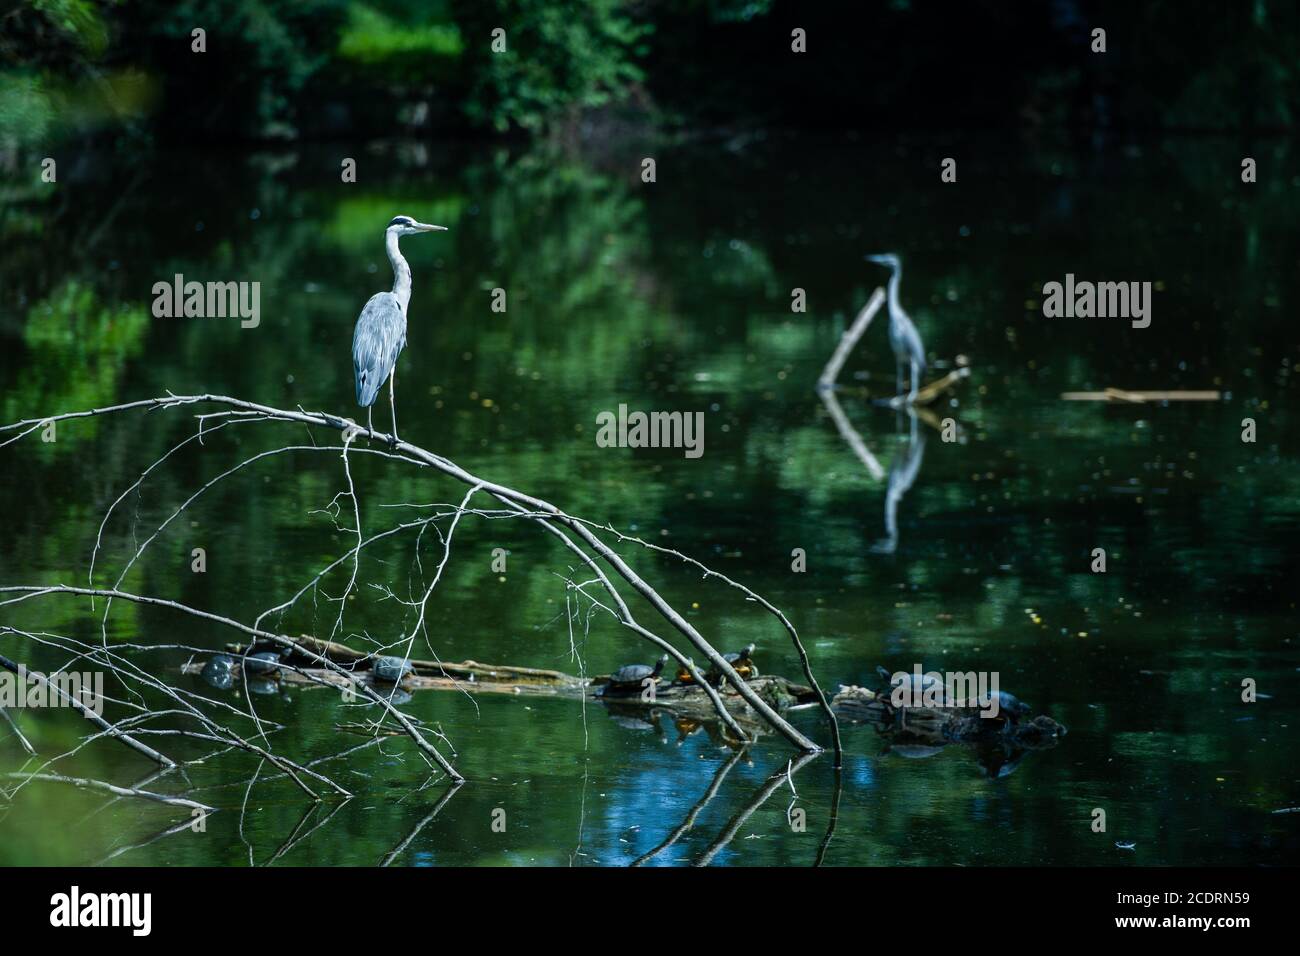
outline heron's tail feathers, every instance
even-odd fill
[[[375,403],[383,381],[369,369],[359,369],[356,374],[356,394],[357,402],[360,407],[369,407]]]

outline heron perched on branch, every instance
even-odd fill
[[[411,292],[411,270],[399,248],[399,237],[435,231],[446,231],[446,227],[421,223],[404,214],[392,218],[385,231],[385,246],[394,274],[393,291],[379,293],[369,298],[356,323],[352,347],[357,403],[368,410],[368,424],[373,432],[373,405],[385,380],[389,383],[393,427],[392,438],[394,445],[398,441],[395,414],[395,367],[398,356],[406,344],[407,314]]]
[[[897,392],[901,395],[903,390],[904,370],[910,364],[910,391],[907,399],[909,403],[915,400],[921,374],[926,370],[925,349],[918,331],[901,306],[899,300],[899,288],[901,280],[901,261],[896,254],[866,255],[867,261],[886,266],[893,271],[888,284],[889,338],[896,359],[897,381]]]

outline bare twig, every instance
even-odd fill
[[[31,743],[23,733],[14,719],[4,707],[0,707],[0,715],[10,726],[24,750],[31,756],[37,756],[37,752]]]
[[[115,589],[97,589],[52,585],[48,586],[0,586],[0,593],[19,592],[27,596],[53,593],[91,595],[125,600],[143,604],[165,607],[228,626],[255,637],[296,648],[301,653],[323,667],[345,676],[362,694],[385,708],[421,748],[428,754],[454,779],[464,779],[424,737],[405,715],[391,706],[384,698],[363,683],[356,681],[351,672],[325,657],[309,650],[289,637],[251,627],[233,619],[187,606],[171,600],[135,594]],[[245,748],[250,749],[279,766],[284,762],[272,754],[244,741],[240,741]],[[352,795],[326,778],[320,778],[328,782],[346,796]],[[0,666],[5,660],[0,657]]]
[[[118,796],[142,798],[170,805],[207,812],[216,812],[215,808],[193,801],[150,791],[121,787],[101,781],[85,778],[80,778],[51,774],[41,774],[29,775],[21,773],[7,773],[6,777],[47,782],[56,782],[72,785],[80,788],[101,790]]]
[[[87,706],[48,681],[41,675],[24,667],[4,656],[0,654],[0,666],[16,674],[25,673],[29,679],[33,679],[43,683],[50,689],[57,693],[85,718],[137,752],[166,767],[175,767],[175,762],[163,754],[144,744],[132,736],[116,729],[107,721],[92,711]]]

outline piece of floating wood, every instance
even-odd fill
[[[923,386],[918,388],[915,399],[911,404],[918,405],[925,405],[932,402],[941,395],[968,377],[971,371],[968,366],[962,366],[953,370],[943,377]],[[889,403],[895,407],[902,407],[909,404],[905,395],[896,397]]]
[[[1138,403],[1168,401],[1220,401],[1221,393],[1217,390],[1144,390],[1138,391],[1113,388],[1108,388],[1103,391],[1081,392],[1066,392],[1061,394],[1061,399],[1068,401],[1096,401],[1130,403]]]
[[[915,401],[910,403],[906,394],[892,396],[888,398],[876,397],[872,399],[874,405],[893,408],[903,408],[910,405],[920,411],[920,406],[928,405],[971,375],[971,367],[962,365],[954,369],[942,377],[918,388]],[[870,388],[866,387],[849,388],[845,387],[839,390],[871,398]]]

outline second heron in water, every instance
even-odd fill
[[[908,315],[902,308],[899,299],[899,288],[901,281],[901,261],[896,254],[867,255],[866,260],[890,268],[892,272],[888,285],[889,333],[890,342],[896,359],[898,394],[902,395],[905,370],[910,363],[911,374],[908,401],[914,403],[921,375],[926,369],[925,349],[918,331]]]

